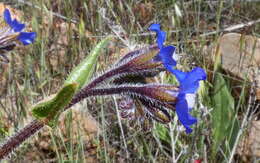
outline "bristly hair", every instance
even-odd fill
[[[130,58],[134,58],[138,56],[149,52],[153,50],[159,50],[158,46],[155,44],[147,47],[145,47],[141,48],[130,52],[125,55],[117,61],[115,65],[120,65],[120,64],[128,62],[130,60],[132,59]]]
[[[162,66],[152,65],[152,67],[144,67],[146,66],[142,64],[140,65],[136,65],[136,61],[135,63],[134,60],[141,56],[145,55],[148,53],[153,53],[152,56],[154,56],[157,54],[158,50],[157,46],[153,45],[154,46],[145,47],[128,53],[114,65],[113,65],[106,71],[100,75],[98,75],[88,84],[86,89],[90,89],[95,87],[101,84],[101,83],[113,81],[113,80],[127,76],[136,75],[145,76],[149,77],[157,75],[157,74],[166,69]]]
[[[73,98],[71,104],[67,107],[69,107],[85,98],[92,96],[96,96],[117,95],[126,95],[136,97],[140,99],[144,100],[150,103],[150,106],[158,107],[159,106],[165,107],[174,110],[173,104],[177,101],[177,97],[179,89],[180,88],[171,85],[153,84],[132,84],[128,84],[126,85],[119,85],[101,87],[90,89],[83,89]],[[169,88],[173,93],[169,93],[166,88]]]

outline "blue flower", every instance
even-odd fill
[[[36,37],[36,33],[34,32],[21,32],[19,36],[18,35],[18,40],[22,42],[24,46],[25,45],[28,45],[34,42],[34,41]]]
[[[16,19],[12,20],[10,12],[8,9],[5,9],[4,12],[4,19],[7,24],[15,31],[13,32],[20,32],[25,28],[25,24],[19,23]]]
[[[174,68],[177,64],[173,57],[175,54],[175,47],[173,46],[164,46],[164,42],[166,38],[166,33],[160,29],[160,24],[152,24],[149,28],[149,30],[156,32],[157,39],[157,43],[160,50],[156,57],[155,56],[155,60],[160,61],[162,61],[163,64],[166,69],[175,75],[179,83],[180,90],[178,96],[178,100],[176,104],[175,103],[176,112],[180,122],[183,124],[186,129],[187,134],[192,132],[192,130],[190,126],[196,123],[197,119],[193,117],[189,114],[190,110],[193,108],[195,100],[195,94],[197,90],[199,87],[199,81],[204,80],[206,80],[206,73],[204,69],[198,67],[189,72],[183,72]]]
[[[168,66],[176,66],[177,62],[173,59],[173,55],[175,54],[175,47],[173,46],[165,46],[163,47],[162,47],[159,53],[155,56],[154,60],[157,61],[161,61],[166,69],[168,69]]]
[[[33,43],[36,37],[36,33],[34,32],[21,32],[24,30],[25,26],[26,25],[19,22],[15,19],[12,19],[11,16],[10,11],[7,9],[5,9],[4,12],[4,19],[7,24],[8,24],[11,29],[8,32],[8,36],[4,36],[7,37],[13,34],[19,33],[18,37],[17,38],[19,41],[23,43],[23,45],[27,45]]]
[[[175,47],[173,46],[164,46],[164,43],[166,39],[166,32],[162,31],[160,28],[160,24],[153,24],[148,28],[151,32],[152,31],[156,32],[157,40],[157,44],[160,50],[156,57],[155,58],[156,61],[162,61],[163,64],[166,69],[168,70],[169,66],[176,66],[177,63],[176,62],[173,58],[173,55],[175,55]]]
[[[162,31],[161,32],[160,25],[161,24],[153,24],[148,28],[151,32],[152,31],[156,32],[157,40],[158,47],[161,49],[163,46],[164,42],[166,39],[166,32]]]
[[[172,72],[176,77],[180,84],[180,89],[181,89],[183,93],[195,93],[197,90],[199,86],[199,81],[202,80],[206,80],[206,74],[205,70],[199,67],[197,67],[192,70],[193,71],[187,72],[183,72],[179,70],[172,68],[170,68],[170,72]]]
[[[206,74],[205,70],[199,67],[195,67],[192,71],[188,72],[184,72],[171,68],[171,72],[175,75],[180,84],[180,90],[178,96],[178,101],[175,106],[177,115],[179,119],[179,121],[183,124],[186,129],[186,133],[191,133],[192,131],[193,130],[189,127],[192,125],[196,123],[197,119],[193,117],[189,114],[190,110],[193,108],[195,99],[195,94],[197,90],[199,87],[199,81],[204,80],[206,80]]]

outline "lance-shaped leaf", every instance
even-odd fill
[[[100,55],[101,51],[107,44],[112,37],[106,37],[104,40],[100,41],[97,45],[85,59],[76,67],[75,67],[69,75],[62,89],[53,97],[52,97],[48,100],[43,100],[45,101],[39,103],[33,107],[32,111],[32,115],[36,118],[45,122],[50,126],[55,126],[57,119],[58,121],[59,116],[67,105],[69,104],[72,98],[76,92],[78,90],[87,82],[93,73],[94,67],[97,61],[98,56]]]
[[[67,84],[63,86],[63,87],[55,96],[48,100],[45,100],[35,105],[32,109],[32,115],[36,118],[48,124],[49,126],[54,127],[56,123],[55,123],[59,116],[63,111],[66,105],[67,106],[69,104],[74,95],[76,91],[78,86],[77,83],[70,83],[72,84]]]
[[[90,53],[78,66],[74,68],[70,74],[68,76],[66,82],[65,80],[65,84],[73,83],[74,82],[78,83],[78,90],[82,88],[88,81],[92,75],[94,70],[95,65],[97,61],[98,57],[101,53],[101,50],[105,48],[105,47],[112,38],[111,36],[108,36],[97,44],[96,46]]]
[[[227,146],[224,146],[224,150],[223,150],[225,154],[228,154],[228,151],[232,151],[229,149],[232,149],[239,129],[239,125],[238,121],[236,117],[235,107],[235,103],[234,99],[231,94],[229,88],[228,90],[227,84],[221,74],[217,73],[215,77],[214,92],[214,96],[212,97],[213,103],[214,108],[212,112],[212,122],[213,138],[212,155],[214,158],[217,153],[218,148],[226,141]]]

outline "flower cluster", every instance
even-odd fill
[[[160,29],[160,24],[152,24],[149,29],[150,30],[156,32],[157,36],[157,45],[154,45],[133,51],[127,54],[122,58],[110,69],[90,82],[86,87],[82,89],[78,96],[74,98],[74,103],[89,96],[120,94],[123,98],[119,105],[122,117],[132,120],[136,120],[137,119],[143,121],[147,119],[152,119],[162,123],[169,123],[171,120],[171,115],[168,111],[176,111],[179,120],[186,129],[187,133],[193,132],[190,126],[197,122],[196,118],[192,117],[189,113],[194,106],[195,100],[195,95],[199,86],[199,82],[206,79],[206,72],[201,68],[197,67],[189,72],[183,72],[177,69],[176,68],[177,63],[174,58],[176,58],[175,47],[171,45],[167,46],[163,45],[166,39],[166,33]],[[178,87],[173,85],[159,84],[147,82],[147,78],[152,77],[165,70],[171,72],[177,79],[179,83]],[[106,86],[101,83],[107,82]]]
[[[177,103],[175,104],[176,112],[178,116],[179,120],[184,126],[186,128],[186,132],[189,133],[193,131],[190,127],[190,126],[196,123],[197,119],[193,117],[189,114],[190,110],[194,107],[195,96],[196,92],[199,87],[199,82],[202,80],[206,80],[206,73],[203,68],[197,67],[195,68],[189,72],[183,72],[175,68],[177,62],[173,59],[173,55],[175,55],[175,47],[171,46],[164,46],[164,42],[166,39],[166,33],[160,29],[160,25],[158,24],[152,24],[149,28],[149,30],[156,32],[157,38],[157,43],[160,50],[158,57],[162,62],[165,68],[174,75],[177,79],[179,83],[179,87],[180,89],[177,98]]]
[[[19,42],[23,44],[24,45],[28,45],[34,42],[34,41],[36,37],[36,33],[34,32],[24,32],[25,26],[25,24],[21,23],[16,19],[12,19],[10,12],[8,9],[5,9],[3,15],[3,20],[0,24],[1,25],[0,30],[0,52],[2,56],[4,52],[12,50],[17,44]]]

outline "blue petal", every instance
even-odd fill
[[[189,126],[185,126],[186,130],[186,133],[189,134],[193,131]]]
[[[149,28],[147,28],[151,31],[155,31],[156,32],[160,31],[160,24],[151,24]]]
[[[191,133],[192,131],[193,130],[189,127],[197,122],[197,119],[193,117],[189,114],[189,110],[187,102],[185,98],[185,94],[179,94],[178,97],[178,101],[175,106],[177,115],[179,120],[183,125],[186,129],[186,133]]]
[[[162,31],[161,31],[157,33],[157,43],[159,48],[161,49],[162,48],[164,43],[166,39],[166,32]]]
[[[175,47],[173,46],[165,46],[167,47],[163,47],[160,51],[158,55],[160,56],[161,60],[164,64],[172,66],[176,66],[177,63],[176,62],[173,58],[173,56],[175,53]]]
[[[173,56],[175,53],[175,47],[173,46],[165,46],[167,47],[163,47],[158,54],[154,57],[154,61],[160,61],[162,62],[164,66],[167,70],[171,68],[169,67],[176,66],[177,63],[176,62],[173,58]]]
[[[22,31],[25,27],[25,25],[17,21],[16,19],[12,20],[10,12],[8,9],[5,9],[4,14],[4,19],[7,24],[16,32],[18,32]]]
[[[34,32],[21,32],[19,36],[18,37],[19,42],[20,41],[25,45],[31,44],[33,41],[34,43],[34,41],[36,37],[36,33]]]
[[[11,26],[12,22],[10,11],[7,9],[5,9],[4,12],[4,19],[7,24]]]
[[[186,75],[185,80],[182,81],[180,85],[181,89],[182,92],[185,93],[195,93],[197,90],[199,86],[199,81],[202,80],[206,80],[206,74],[205,70],[199,67],[197,67],[195,68]]]
[[[188,74],[187,72],[183,72],[179,70],[175,69],[172,67],[171,66],[168,70],[175,75],[175,76],[180,84],[181,86],[184,81],[185,81]]]
[[[166,39],[166,32],[162,31],[161,32],[160,25],[161,24],[153,24],[148,28],[151,32],[152,31],[156,32],[157,37],[157,41],[158,47],[161,49],[162,48],[164,43]]]
[[[15,18],[12,22],[12,25],[11,26],[15,32],[20,32],[25,28],[25,24],[19,23]]]
[[[199,86],[199,81],[202,80],[206,80],[206,74],[205,70],[199,67],[194,68],[192,71],[188,72],[183,72],[179,70],[175,69],[172,67],[168,67],[167,70],[174,74],[179,82],[180,84],[181,92],[184,93],[195,93],[197,90]]]

